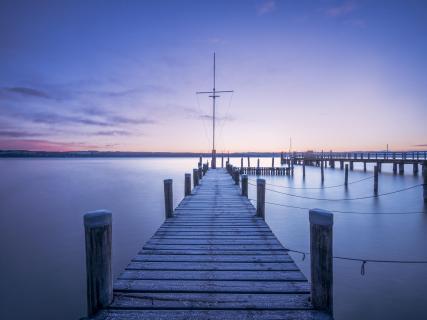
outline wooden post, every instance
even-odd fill
[[[345,164],[345,181],[344,183],[347,188],[348,185],[348,164]]]
[[[399,163],[399,174],[403,175],[404,173],[404,163],[403,161]]]
[[[328,211],[320,209],[313,209],[309,211],[310,231],[310,244],[311,266],[311,301],[315,309],[323,310],[331,314],[333,313],[333,234],[332,230],[333,224],[333,215]]]
[[[85,240],[86,254],[87,296],[88,317],[95,315],[100,309],[109,305],[113,301],[112,270],[111,266],[112,248],[112,216],[111,212],[103,210],[99,210],[88,213],[84,215]]]
[[[350,161],[350,169],[352,172],[353,168],[354,170],[353,161]]]
[[[191,174],[189,173],[185,173],[185,183],[184,192],[185,196],[191,195]]]
[[[236,168],[234,172],[234,180],[236,185],[239,185],[239,175],[240,177],[239,172],[239,170]]]
[[[305,179],[305,161],[303,158],[302,162],[303,174],[303,179]]]
[[[393,174],[396,174],[397,172],[397,163],[395,162],[393,162]]]
[[[413,163],[413,173],[414,175],[418,175],[418,163]]]
[[[265,180],[263,179],[257,179],[257,206],[256,213],[258,217],[260,217],[265,220]]]
[[[250,166],[250,158],[248,155],[247,160],[247,164],[249,168]]]
[[[423,180],[423,193],[424,203],[427,203],[427,161],[424,161],[422,166]]]
[[[245,175],[242,175],[242,196],[248,197],[248,177],[245,173]]]
[[[203,162],[202,161],[202,156],[200,156],[199,159],[199,165],[201,166]]]
[[[364,168],[364,172],[366,172],[366,161],[363,162]]]
[[[340,169],[343,170],[344,166],[344,161],[342,160],[340,160]]]
[[[381,162],[377,162],[378,172],[381,173],[382,171],[382,163]]]
[[[165,218],[167,219],[172,217],[173,215],[173,198],[172,183],[172,179],[165,179],[164,182],[164,188],[165,208]]]
[[[240,173],[243,174],[243,157],[241,157],[241,164],[240,169]]]
[[[222,152],[221,161],[221,167],[224,168],[224,156]]]
[[[324,162],[322,159],[320,164],[321,170],[321,181],[323,184],[324,180]]]
[[[274,168],[274,155],[272,158],[272,168]]]
[[[193,169],[193,187],[195,187],[199,185],[199,173],[198,169]]]
[[[203,164],[203,168],[202,169],[202,164],[200,164],[198,168],[198,180],[201,180],[202,178],[203,177],[205,164]]]
[[[374,195],[377,196],[378,194],[378,166],[376,166],[378,165],[374,166]]]

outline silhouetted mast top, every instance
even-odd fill
[[[218,91],[215,89],[216,83],[216,58],[215,53],[214,51],[213,64],[213,90],[211,91],[196,92],[196,94],[210,94],[209,97],[213,98],[212,120],[213,135],[212,138],[212,159],[211,164],[212,168],[216,169],[216,159],[215,140],[215,130],[216,112],[216,108],[215,104],[216,98],[221,97],[216,93],[228,93],[235,92],[232,90],[226,90]]]

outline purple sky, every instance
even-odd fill
[[[427,1],[417,1],[191,1],[3,1],[0,5],[0,149],[61,150],[205,151],[211,150],[211,102],[208,97],[196,97],[195,91],[212,89],[212,54],[217,53],[217,90],[235,90],[234,94],[220,95],[218,106],[217,151],[279,151],[288,149],[291,136],[294,150],[319,149],[329,150],[384,149],[387,143],[391,149],[427,149]]]

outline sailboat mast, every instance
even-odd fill
[[[213,100],[213,118],[212,116],[213,122],[213,136],[212,149],[214,153],[215,151],[215,119],[216,115],[215,104],[216,100],[215,87],[216,70],[215,61],[215,53],[214,51],[213,64]]]

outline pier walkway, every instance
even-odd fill
[[[332,319],[331,315],[322,311],[314,310],[310,301],[310,284],[272,232],[263,219],[256,216],[256,210],[247,198],[241,195],[240,189],[224,169],[210,169],[205,175],[198,186],[193,189],[191,195],[185,197],[174,211],[173,216],[165,221],[114,283],[112,303],[95,315],[94,319],[283,319]]]

